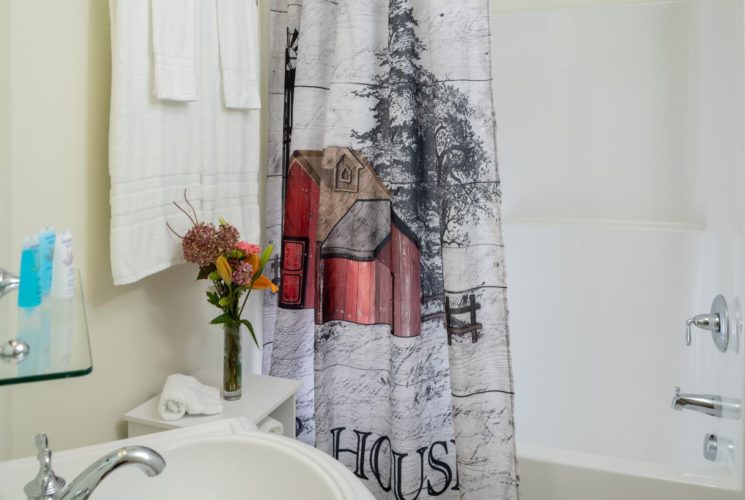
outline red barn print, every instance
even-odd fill
[[[390,324],[395,336],[408,337],[420,335],[421,296],[419,268],[420,254],[416,239],[407,226],[392,212],[389,194],[372,167],[361,153],[345,148],[328,148],[324,151],[298,151],[293,154],[287,176],[283,232],[280,307],[298,309],[314,309],[316,324],[339,320],[363,324]]]

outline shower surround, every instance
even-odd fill
[[[744,114],[743,0],[672,0],[668,1],[564,2],[494,0],[492,4],[492,59],[503,196],[504,232],[510,289],[510,321],[516,392],[516,434],[523,500],[622,500],[734,500],[743,498],[743,419],[720,418],[670,407],[676,385],[684,392],[718,395],[743,400],[745,375],[741,303],[745,290],[743,118]],[[684,341],[686,319],[708,311],[716,294],[726,297],[734,336],[726,353],[719,352],[709,332],[695,331],[690,347]],[[731,453],[723,445],[715,462],[704,459],[703,442],[708,432],[735,443]]]

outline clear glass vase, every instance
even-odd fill
[[[242,372],[241,349],[241,339],[240,324],[232,324],[226,323],[223,325],[224,331],[224,354],[223,377],[223,399],[228,400],[237,400],[241,398],[242,390]]]

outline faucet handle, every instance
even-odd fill
[[[27,496],[28,500],[49,500],[53,499],[55,495],[63,489],[65,485],[65,480],[55,474],[52,468],[52,453],[48,446],[48,439],[45,433],[36,434],[35,440],[35,444],[38,451],[37,457],[40,466],[36,477],[24,486],[24,491]]]
[[[35,436],[35,444],[38,452],[42,453],[48,450],[48,436],[44,433],[40,433]]]
[[[700,314],[688,319],[686,322],[685,345],[691,345],[692,341],[692,326],[711,332],[712,338],[716,346],[721,352],[725,352],[728,346],[730,329],[729,326],[729,317],[726,302],[722,295],[717,295],[712,303],[710,313]]]

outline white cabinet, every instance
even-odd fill
[[[160,394],[124,414],[124,419],[127,423],[129,438],[166,430],[187,427],[234,417],[243,417],[258,425],[268,417],[275,419],[283,425],[285,436],[295,438],[295,395],[302,384],[298,381],[280,378],[244,373],[243,380],[243,395],[239,401],[223,401],[223,412],[218,415],[187,415],[177,421],[164,421],[159,417],[158,406]]]

